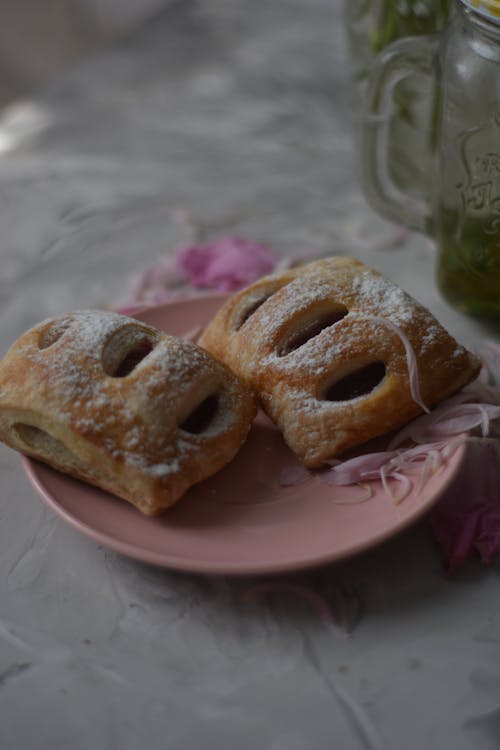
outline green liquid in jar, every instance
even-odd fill
[[[448,210],[441,213],[442,224],[438,232],[439,240],[439,250],[437,276],[440,289],[447,300],[458,309],[468,314],[482,318],[496,326],[500,326],[500,216],[464,217],[462,213]]]

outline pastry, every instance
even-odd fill
[[[315,468],[347,450],[403,425],[423,411],[455,392],[475,377],[480,368],[479,361],[453,339],[430,313],[396,285],[358,261],[347,257],[332,257],[263,278],[230,298],[211,321],[199,341],[200,345],[228,366],[256,391],[261,406],[282,431],[285,441],[308,468]]]
[[[227,368],[198,346],[163,333],[138,321],[115,313],[102,311],[77,311],[40,323],[15,342],[0,363],[0,439],[15,449],[78,478],[85,480],[127,500],[148,516],[157,514],[177,501],[189,487],[219,470],[233,457],[246,437],[256,410],[252,393]]]

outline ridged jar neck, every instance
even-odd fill
[[[474,19],[480,20],[495,27],[500,27],[500,0],[458,0],[460,4],[470,17]]]
[[[470,36],[477,48],[476,50],[481,56],[497,60],[497,62],[500,55],[500,0],[498,2],[484,3],[484,6],[491,6],[491,10],[486,10],[482,3],[477,0],[457,0],[457,8],[458,12],[456,18],[459,22],[462,18],[462,28],[464,33]],[[494,9],[499,15],[492,15]]]

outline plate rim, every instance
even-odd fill
[[[140,545],[135,545],[131,548],[130,544],[96,529],[73,515],[55,499],[36,472],[36,466],[40,464],[52,472],[58,471],[51,467],[26,456],[21,457],[25,472],[32,484],[49,508],[74,529],[96,543],[140,562],[180,572],[234,576],[242,576],[284,574],[308,569],[348,559],[377,546],[401,533],[430,511],[455,480],[462,466],[467,444],[461,443],[446,464],[448,468],[452,465],[448,475],[431,500],[400,521],[397,525],[385,528],[380,532],[351,547],[348,552],[339,550],[298,560],[280,563],[216,562],[155,552]]]

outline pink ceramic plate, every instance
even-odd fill
[[[330,486],[316,476],[297,486],[280,487],[279,479],[282,468],[293,462],[291,453],[270,421],[259,415],[244,446],[234,461],[218,474],[193,488],[179,503],[160,517],[148,519],[127,503],[104,492],[59,473],[40,463],[24,458],[24,465],[33,484],[50,507],[75,528],[105,546],[145,562],[185,571],[224,574],[259,574],[289,571],[337,560],[366,549],[392,536],[414,521],[432,506],[455,476],[463,458],[464,448],[459,448],[444,467],[431,477],[420,492],[413,491],[398,507],[392,503],[379,483],[373,483],[374,495],[362,503],[338,504],[346,500],[355,500],[360,490]],[[172,334],[181,334],[207,322],[225,299],[221,296],[208,296],[173,303],[141,312],[137,317]]]

